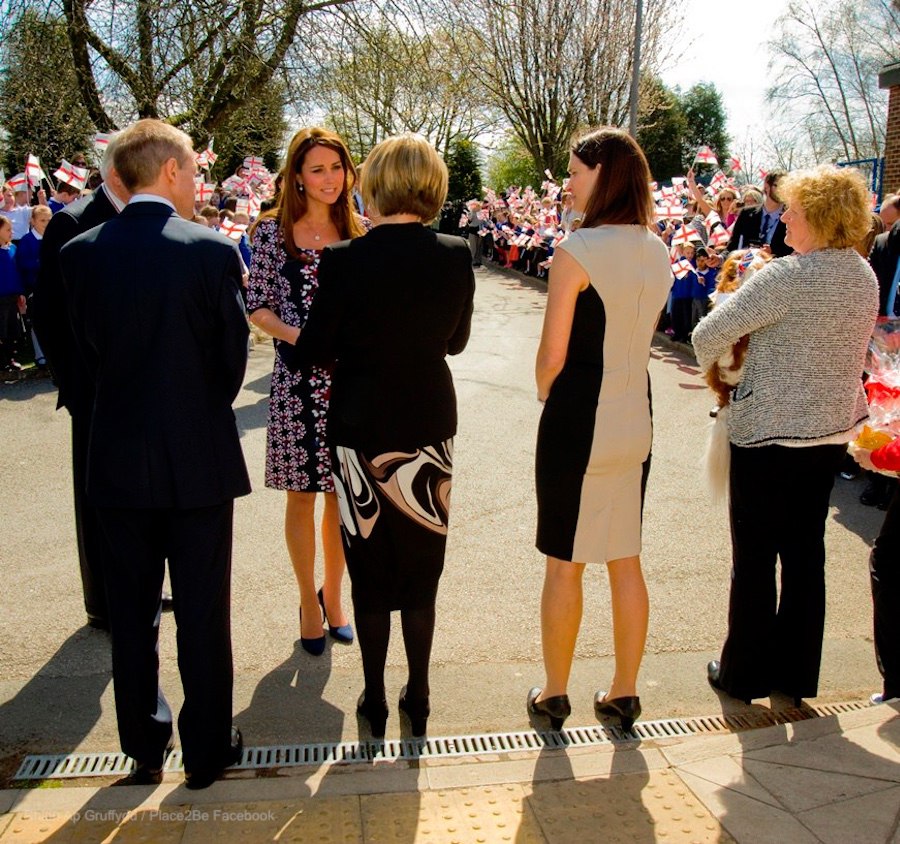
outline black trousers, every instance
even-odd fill
[[[111,630],[114,691],[121,746],[124,753],[144,764],[159,766],[172,732],[172,713],[159,683],[158,632],[165,563],[168,558],[177,633],[178,663],[185,699],[177,721],[185,767],[189,771],[221,767],[230,745],[233,675],[230,622],[230,595],[233,501],[198,509],[126,509],[98,508],[99,519],[112,552],[105,573]]]
[[[108,618],[104,577],[104,560],[109,554],[108,544],[101,528],[97,511],[86,495],[87,456],[89,440],[90,422],[89,414],[74,414],[71,419],[72,449],[73,493],[77,545],[85,608],[88,615],[104,620]]]
[[[824,445],[795,448],[774,445],[747,449],[731,445],[730,508],[733,560],[727,637],[722,650],[720,679],[723,688],[734,697],[745,699],[765,697],[774,689],[793,697],[814,697],[817,693],[825,615],[824,534],[834,476],[846,450],[844,445]],[[781,593],[776,595],[776,561],[781,560]]]
[[[883,695],[885,699],[900,697],[900,487],[896,484],[882,528],[870,556],[870,572],[874,611],[874,637],[877,660],[884,679]]]

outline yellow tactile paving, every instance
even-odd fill
[[[339,797],[307,797],[292,801],[245,803],[202,807],[209,815],[207,821],[189,824],[182,840],[184,844],[224,843],[234,841],[259,842],[265,841],[292,842],[311,844],[361,844],[363,840],[358,796]]]
[[[73,817],[62,813],[23,813],[0,818],[0,844],[11,842],[78,844],[94,842],[173,844],[220,844],[233,841],[317,844],[515,844],[656,843],[725,844],[733,840],[672,770],[655,770],[580,781],[573,780],[501,785],[416,793],[304,797],[296,800],[187,806],[172,805],[124,812],[83,809]]]
[[[688,842],[724,844],[733,840],[672,771],[649,771],[645,773],[620,774],[607,778],[579,781],[536,783],[526,786],[528,806],[534,814],[548,844],[562,844],[601,841],[605,844],[639,844],[643,842]]]
[[[544,840],[534,819],[525,808],[525,792],[521,785],[516,784],[411,794],[369,796],[361,798],[365,844],[469,844],[492,844],[509,841],[518,844],[541,844]]]

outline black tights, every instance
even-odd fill
[[[404,643],[408,666],[407,696],[411,701],[429,697],[429,666],[435,623],[435,606],[424,608],[400,610]],[[377,701],[385,698],[384,672],[391,628],[391,616],[389,612],[355,612],[354,617],[363,663],[366,697],[370,701]]]

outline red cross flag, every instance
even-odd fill
[[[75,166],[67,161],[66,159],[62,159],[59,169],[53,173],[54,178],[60,181],[79,189],[83,189],[86,183],[89,173],[88,169]]]
[[[759,176],[761,180],[765,179],[768,171],[764,170],[761,166],[758,169]]]
[[[42,179],[46,179],[46,175],[41,168],[39,160],[35,155],[28,154],[25,170],[25,174],[29,184],[38,185]]]
[[[28,181],[24,172],[22,172],[10,178],[7,183],[14,192],[16,192],[22,189],[27,189],[28,185]]]
[[[684,213],[684,209],[682,205],[678,203],[663,203],[657,206],[656,211],[657,219],[681,219]]]
[[[680,226],[673,234],[670,243],[671,246],[675,246],[688,243],[695,237],[699,237],[695,229],[690,226]]]
[[[682,176],[673,176],[671,180],[673,188],[679,189],[683,189],[687,181],[686,177]]]
[[[232,221],[226,218],[220,225],[219,232],[225,235],[230,239],[236,241],[240,241],[242,236],[247,229],[247,226],[243,224],[236,224]]]
[[[94,135],[93,142],[94,147],[101,153],[105,152],[109,141],[112,137],[111,133],[103,133],[99,132]]]
[[[206,151],[202,151],[204,152],[196,153],[195,156],[196,162],[198,167],[202,169],[209,169],[209,164],[208,157]]]
[[[721,219],[716,211],[712,210],[707,215],[704,219],[705,226],[709,229],[717,225],[721,225]]]
[[[727,180],[723,170],[717,170],[710,182],[710,187],[715,190],[720,189],[726,184]]]
[[[252,171],[255,170],[264,169],[264,163],[261,157],[249,156],[244,158],[243,166],[247,169]]]
[[[733,156],[729,158],[729,166],[732,172],[737,173],[742,171],[742,163],[738,157]]]
[[[215,187],[215,183],[207,183],[200,181],[195,184],[195,201],[203,203],[207,203],[211,200]]]
[[[716,225],[712,230],[709,236],[707,245],[714,248],[727,245],[730,239],[730,232],[720,225]]]
[[[715,155],[709,146],[704,146],[700,146],[695,156],[695,162],[700,163],[713,164],[711,165],[718,166],[718,161]]]
[[[693,267],[687,259],[683,257],[673,258],[671,262],[672,272],[676,279],[681,279],[687,276],[691,272],[693,271]]]

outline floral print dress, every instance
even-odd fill
[[[265,483],[269,488],[303,492],[334,492],[326,433],[326,421],[330,389],[330,375],[328,370],[312,366],[291,375],[276,353],[272,378],[268,416]],[[258,224],[253,241],[247,306],[250,312],[263,307],[271,309],[286,325],[301,327],[305,323],[318,283],[317,275],[321,252],[317,250],[301,250],[302,258],[291,258],[285,249],[277,219],[265,219]]]

